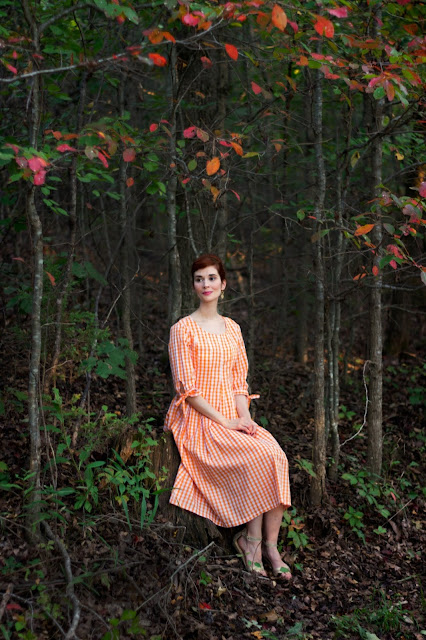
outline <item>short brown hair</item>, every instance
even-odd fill
[[[196,259],[193,263],[191,268],[192,280],[194,277],[194,273],[199,270],[207,267],[212,266],[216,268],[221,279],[222,280],[226,280],[226,274],[224,266],[220,258],[214,254],[203,254]]]

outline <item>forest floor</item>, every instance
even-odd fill
[[[76,635],[81,640],[144,638],[152,640],[211,640],[340,638],[374,640],[419,640],[426,637],[424,579],[426,531],[424,465],[426,440],[422,425],[425,404],[423,360],[411,353],[385,365],[384,418],[384,480],[377,485],[365,472],[366,428],[343,446],[337,481],[327,483],[328,499],[322,507],[312,510],[309,506],[309,465],[313,435],[312,364],[301,365],[269,348],[268,336],[260,336],[252,390],[260,392],[255,419],[271,430],[289,456],[294,507],[281,535],[282,551],[294,574],[291,582],[258,578],[244,571],[239,557],[211,542],[205,549],[194,549],[182,539],[182,531],[157,512],[154,522],[139,529],[140,503],[133,502],[129,483],[128,518],[110,484],[95,481],[103,459],[113,456],[113,438],[106,444],[104,424],[119,425],[124,399],[122,380],[93,380],[90,401],[99,436],[86,461],[79,451],[58,447],[64,432],[63,408],[73,406],[68,388],[81,393],[82,378],[66,379],[57,384],[63,396],[60,416],[53,402],[45,422],[60,427],[44,437],[45,459],[44,482],[57,488],[46,493],[44,509],[53,532],[65,542],[74,590],[81,608]],[[28,437],[25,414],[26,354],[9,351],[5,342],[0,373],[13,400],[3,408],[0,477],[14,486],[3,492],[0,505],[0,629],[4,638],[66,638],[73,616],[63,554],[51,539],[32,545],[26,540],[23,517],[22,485],[28,462]],[[153,417],[151,437],[158,436],[170,397],[163,345],[156,344],[153,334],[145,346],[148,365],[137,375],[142,418]],[[355,434],[363,423],[365,400],[362,360],[352,359],[342,386],[341,443]],[[76,509],[76,497],[86,494],[87,501]],[[126,468],[134,469],[134,456],[127,461]],[[52,463],[52,442],[56,451],[56,462]]]

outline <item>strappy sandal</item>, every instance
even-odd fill
[[[233,539],[233,545],[237,551],[241,556],[241,558],[247,571],[261,575],[263,577],[267,577],[267,575],[262,563],[263,562],[254,562],[247,557],[247,552],[240,546],[239,541],[241,537],[245,538],[247,542],[256,542],[261,543],[263,538],[256,538],[248,535],[246,529],[244,529],[236,533]]]
[[[285,577],[287,581],[292,579],[291,571],[287,564],[284,563],[284,566],[274,567],[269,557],[264,555],[263,557],[268,561],[272,569],[272,572],[275,577]],[[277,544],[271,542],[263,541],[264,547],[269,548],[277,548]]]

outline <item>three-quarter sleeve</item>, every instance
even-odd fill
[[[191,345],[191,337],[183,325],[178,323],[171,327],[169,345],[169,355],[174,385],[178,398],[176,402],[176,406],[182,405],[183,410],[185,414],[185,401],[187,397],[195,397],[202,394],[196,387],[196,376]]]
[[[251,399],[253,399],[261,397],[257,394],[249,395],[247,382],[248,366],[248,361],[244,342],[240,328],[238,326],[237,341],[237,357],[233,367],[233,391],[235,395],[246,395],[249,403]]]

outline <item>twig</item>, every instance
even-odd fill
[[[3,596],[2,601],[0,607],[0,622],[4,614],[6,607],[7,604],[9,600],[13,590],[13,583],[9,583]]]
[[[212,541],[206,547],[199,551],[198,551],[193,555],[184,563],[177,568],[171,575],[169,579],[169,583],[142,603],[136,610],[137,613],[140,610],[149,602],[157,597],[162,593],[168,588],[169,588],[175,575],[183,569],[190,563],[198,557],[204,553],[214,545],[216,544]]]
[[[363,371],[363,380],[365,391],[365,406],[363,422],[358,431],[340,445],[340,449],[346,444],[359,435],[359,434],[365,426],[367,421],[367,414],[369,401],[368,394],[368,388],[365,376],[365,373],[367,364],[371,364],[371,360],[366,360],[364,364]]]
[[[79,623],[81,612],[81,608],[80,603],[74,591],[73,575],[71,568],[71,559],[62,540],[54,534],[49,525],[45,520],[42,524],[48,536],[55,544],[63,556],[65,571],[67,582],[66,593],[73,606],[73,616],[71,624],[65,636],[65,640],[72,640],[73,638],[77,638],[75,632]]]

